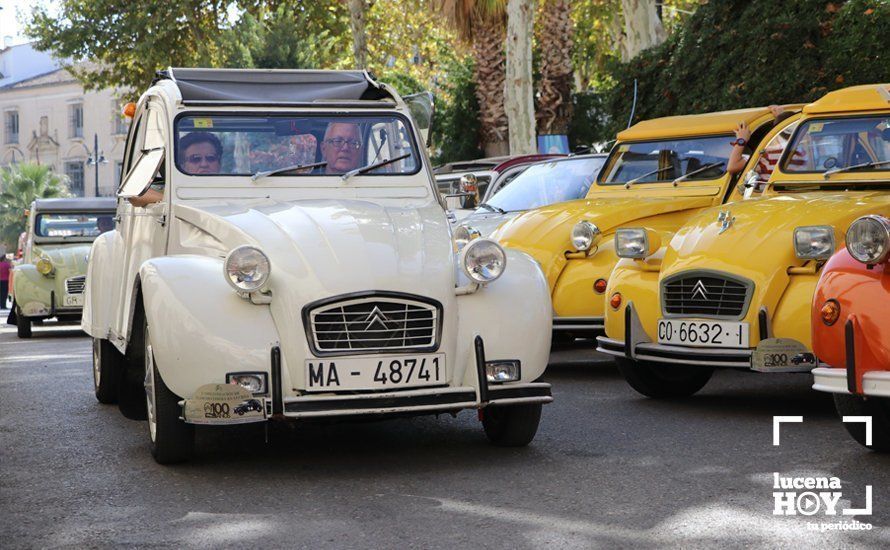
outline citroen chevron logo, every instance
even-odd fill
[[[366,323],[364,330],[370,330],[373,325],[377,324],[385,330],[389,330],[390,328],[388,324],[392,321],[380,310],[378,306],[375,306],[366,318],[361,322]]]
[[[695,299],[699,296],[704,300],[708,300],[707,292],[703,282],[699,279],[693,287],[692,295],[691,299]]]

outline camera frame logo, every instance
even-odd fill
[[[826,519],[839,517],[844,518],[855,518],[850,521],[846,520],[807,522],[807,528],[814,530],[871,530],[873,525],[856,520],[855,516],[872,516],[872,485],[865,485],[864,506],[856,509],[849,500],[843,499],[843,484],[837,476],[789,476],[774,471],[773,476],[773,516],[807,516],[817,520],[819,514]],[[779,446],[782,423],[803,423],[803,416],[773,416],[773,446]],[[871,444],[872,436],[872,418],[868,416],[843,416],[843,422],[856,422],[865,423],[867,444]]]

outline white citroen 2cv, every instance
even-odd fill
[[[488,440],[497,445],[527,445],[536,434],[542,404],[552,401],[550,385],[540,381],[548,360],[552,314],[547,284],[535,260],[485,239],[454,242],[444,206],[434,184],[420,131],[405,99],[364,72],[169,69],[140,97],[127,140],[115,229],[98,237],[91,250],[82,327],[92,338],[96,398],[105,404],[116,401],[125,417],[148,420],[152,453],[160,464],[187,460],[193,452],[195,426],[338,417],[438,414],[478,408]]]

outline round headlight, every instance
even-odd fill
[[[227,256],[224,262],[224,272],[226,280],[238,291],[251,292],[258,290],[267,282],[271,266],[268,257],[258,248],[248,245],[243,245],[232,250]]]
[[[506,254],[502,247],[497,243],[489,239],[480,238],[472,241],[461,251],[461,264],[465,274],[472,280],[479,283],[490,283],[502,275],[506,266]]]
[[[592,246],[598,242],[601,232],[595,224],[587,221],[580,221],[572,229],[571,237],[572,245],[579,251],[588,251]]]
[[[879,216],[870,215],[855,220],[850,226],[846,234],[846,247],[851,256],[858,261],[867,264],[875,264],[880,263],[887,259],[890,252],[890,220]]]
[[[45,276],[51,275],[54,270],[54,267],[52,263],[49,259],[45,258],[41,258],[36,264],[36,270],[41,274]]]
[[[458,251],[462,250],[469,242],[477,238],[481,237],[481,233],[474,228],[463,225],[458,225],[453,232],[453,240],[455,245],[455,249]]]

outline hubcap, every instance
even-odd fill
[[[153,372],[154,368],[152,351],[148,326],[146,325],[144,332],[144,350],[145,373],[144,386],[146,395],[147,415],[151,441],[155,442],[157,433],[157,422],[155,410],[155,390]]]
[[[100,367],[101,361],[101,356],[100,345],[97,339],[93,339],[93,364],[94,386],[95,389],[98,390],[100,383],[101,371]]]

